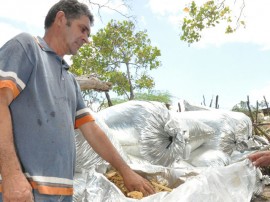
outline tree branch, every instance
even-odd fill
[[[117,13],[126,18],[131,19],[129,18],[134,18],[134,16],[125,14],[117,9],[115,8],[113,8],[110,6],[107,5],[112,1],[110,0],[109,0],[105,3],[104,4],[96,3],[90,0],[89,0],[89,4],[94,6],[98,7],[98,15],[101,21],[103,22],[101,15],[101,10],[102,8],[106,8],[111,10]],[[128,4],[124,3],[119,6],[123,6],[127,8],[129,9],[127,10],[131,10],[130,6]]]
[[[112,86],[113,85],[109,82],[104,82],[95,77],[91,76],[79,76],[75,78],[78,82],[80,86],[81,90],[88,90],[92,89],[98,91],[103,91],[107,92],[107,91],[111,90]]]

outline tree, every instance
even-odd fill
[[[166,92],[155,90],[150,90],[146,92],[143,92],[135,93],[135,96],[134,100],[147,101],[155,101],[163,103],[167,106],[170,106],[172,103],[172,99],[171,101],[172,96],[169,92],[165,91]],[[127,102],[128,100],[124,98],[113,98],[112,101],[113,105],[119,104],[122,103]],[[105,104],[101,108],[107,107],[109,106]]]
[[[171,100],[172,96],[169,92],[165,91],[165,92],[153,90],[149,90],[148,92],[144,93],[137,93],[135,94],[135,98],[136,100],[149,101],[154,101],[161,102],[167,104],[171,104]]]
[[[227,0],[209,0],[200,6],[199,6],[193,1],[183,10],[188,14],[183,20],[182,29],[182,33],[180,39],[189,43],[193,43],[199,41],[201,37],[201,32],[205,29],[212,27],[214,27],[222,21],[228,23],[225,29],[225,33],[231,33],[235,32],[240,25],[245,26],[245,22],[241,19],[243,10],[245,6],[244,0],[242,0],[242,4],[239,15],[237,17],[235,26],[231,23],[233,23],[230,7],[225,4]]]
[[[78,52],[78,54],[72,57],[73,63],[71,67],[71,71],[78,75],[94,73],[97,74],[100,80],[112,83],[112,90],[120,96],[124,96],[129,100],[134,99],[134,94],[135,90],[150,89],[154,88],[154,79],[148,74],[148,70],[152,70],[158,68],[161,64],[158,58],[161,54],[159,48],[151,46],[151,42],[147,35],[146,31],[135,32],[135,25],[130,21],[117,22],[112,20],[107,25],[105,28],[99,30],[96,34],[92,36],[92,41],[88,44],[83,46]]]
[[[241,101],[241,102],[237,104],[234,106],[233,105],[232,111],[239,112],[241,112],[249,116],[250,114],[249,115],[248,103],[245,101]],[[255,109],[252,105],[251,108],[253,112]]]

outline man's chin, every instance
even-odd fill
[[[69,55],[76,55],[78,51],[79,50],[71,50],[70,53],[66,54]]]

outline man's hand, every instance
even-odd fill
[[[261,152],[257,152],[248,156],[248,157],[256,167],[263,167],[270,166],[270,151],[259,151]]]
[[[126,187],[130,192],[133,191],[139,191],[143,193],[143,196],[148,196],[155,193],[155,191],[153,187],[150,182],[145,179],[135,172],[129,168],[122,172],[121,174],[123,178],[124,182],[124,183]]]
[[[22,174],[24,173],[20,173],[18,174],[10,175],[6,176],[2,176],[2,192],[3,202],[34,202],[32,191],[32,187],[31,186],[24,175]]]
[[[124,184],[129,191],[140,191],[146,196],[150,195],[155,193],[155,192],[151,184],[147,180],[143,178],[132,170],[130,168],[122,158],[118,152],[112,144],[106,135],[101,129],[95,122],[89,122],[80,126],[80,130],[81,130],[85,138],[91,146],[95,151],[97,153],[104,159],[112,165],[115,169],[119,171],[124,180]]]

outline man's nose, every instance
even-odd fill
[[[87,34],[86,33],[83,37],[83,43],[89,43],[89,38]]]
[[[89,41],[90,41],[88,37],[86,37],[84,41],[84,43],[89,43]]]

